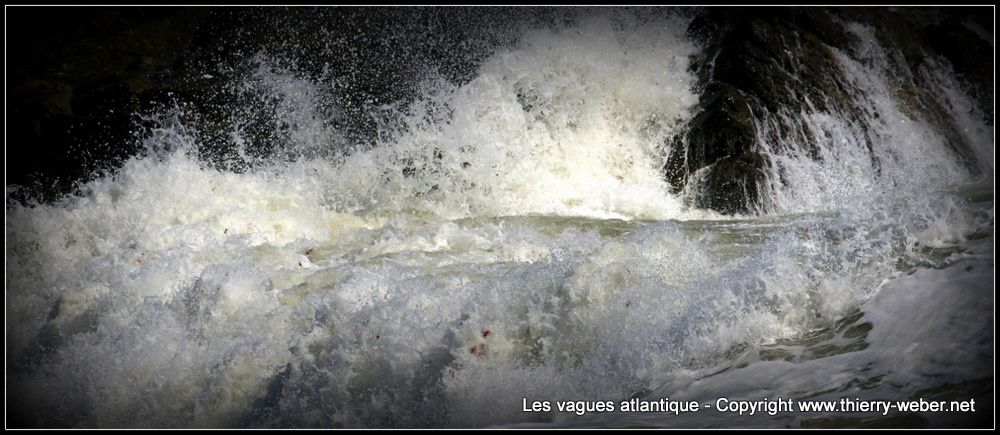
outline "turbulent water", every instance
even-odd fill
[[[428,74],[416,99],[375,104],[385,116],[374,146],[351,145],[330,120],[328,84],[304,76],[264,54],[256,55],[239,88],[268,96],[283,134],[282,151],[260,159],[239,129],[230,133],[247,163],[236,168],[208,163],[184,108],[158,114],[143,136],[145,150],[112,173],[83,183],[79,193],[50,203],[7,205],[7,402],[28,425],[122,427],[475,427],[516,425],[666,427],[857,425],[881,418],[888,424],[968,424],[962,414],[785,413],[742,416],[712,410],[686,414],[522,412],[522,401],[672,399],[713,403],[716,398],[900,399],[942,397],[962,401],[993,389],[993,132],[945,66],[932,63],[924,71],[938,86],[976,159],[970,163],[946,145],[946,138],[893,96],[884,52],[865,25],[846,23],[860,40],[856,57],[835,51],[873,135],[833,113],[802,113],[819,144],[818,157],[797,152],[794,144],[765,144],[774,163],[766,195],[773,211],[757,216],[724,216],[684,205],[691,189],[672,196],[661,171],[671,138],[681,132],[699,98],[688,62],[699,47],[684,36],[689,21],[681,16],[642,21],[627,15],[596,14],[564,25],[527,28],[480,62],[471,80],[457,83]]]

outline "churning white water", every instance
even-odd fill
[[[366,213],[394,213],[401,210],[428,212],[444,217],[550,214],[632,219],[676,218],[682,215],[680,203],[668,193],[661,173],[661,143],[673,134],[697,100],[691,89],[694,80],[686,70],[693,45],[684,39],[682,22],[616,31],[610,19],[590,19],[570,28],[533,30],[523,36],[517,48],[500,52],[485,61],[474,80],[456,88],[446,83],[430,82],[426,98],[404,109],[403,132],[375,150],[350,156],[329,185],[333,202]]]
[[[794,147],[774,145],[769,152],[785,181],[768,190],[775,211],[759,217],[727,217],[689,207],[668,192],[661,170],[668,139],[679,133],[697,101],[687,60],[699,48],[684,37],[687,20],[641,22],[621,17],[596,17],[564,27],[531,29],[484,61],[472,81],[459,85],[428,78],[421,99],[381,107],[394,116],[376,147],[350,152],[310,152],[344,141],[315,107],[325,87],[261,58],[246,85],[265,90],[279,102],[278,117],[290,129],[288,149],[301,151],[303,158],[273,158],[244,171],[220,170],[197,159],[199,144],[178,113],[163,114],[160,127],[147,133],[148,154],[130,159],[117,173],[88,182],[79,194],[52,203],[7,206],[7,335],[8,397],[24,404],[25,420],[72,426],[217,427],[252,426],[330,427],[544,425],[756,426],[797,425],[811,415],[737,417],[708,411],[683,415],[523,413],[522,400],[620,400],[665,397],[712,401],[716,397],[907,397],[922,389],[980,381],[988,376],[992,346],[993,205],[992,176],[977,178],[928,123],[897,102],[883,71],[885,56],[867,28],[853,24],[868,59],[837,55],[870,115],[871,139],[837,113],[803,113],[820,145],[820,160],[794,154]],[[992,125],[984,125],[943,65],[929,68],[973,148],[979,170],[993,174]]]

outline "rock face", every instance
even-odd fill
[[[872,26],[881,45],[905,61],[892,65],[900,77],[897,84],[901,96],[911,98],[910,105],[943,132],[959,155],[968,153],[955,124],[936,96],[929,93],[918,68],[930,57],[949,59],[992,119],[989,96],[993,89],[992,79],[982,70],[986,63],[973,60],[989,46],[976,32],[992,28],[990,9],[898,10],[879,8],[708,8],[692,22],[688,34],[704,48],[692,63],[702,97],[686,132],[671,143],[663,171],[675,194],[684,192],[689,205],[711,209],[724,213],[754,214],[769,211],[767,184],[784,180],[766,180],[773,163],[765,150],[778,144],[796,144],[802,153],[817,159],[815,139],[804,124],[802,113],[829,112],[858,126],[864,135],[869,135],[864,117],[870,115],[851,98],[858,93],[843,74],[832,48],[851,55],[857,39],[844,28],[843,22],[858,22]]]
[[[828,47],[814,34],[797,24],[800,13],[793,10],[755,9],[713,9],[698,17],[689,28],[691,36],[706,47],[693,64],[700,84],[704,89],[697,114],[693,119],[686,134],[675,143],[666,168],[669,180],[677,193],[693,181],[697,184],[688,196],[695,206],[709,208],[724,213],[751,213],[767,210],[766,195],[761,191],[770,161],[758,142],[791,139],[810,149],[814,146],[804,129],[792,124],[802,110],[831,110],[848,114],[855,113],[850,98],[843,90],[846,86],[836,62]],[[807,17],[820,22],[830,35],[841,36],[828,18],[806,9]],[[770,117],[778,127],[764,132],[759,124]],[[780,119],[773,119],[780,114],[790,115]]]

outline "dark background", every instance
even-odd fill
[[[119,166],[123,160],[141,151],[138,140],[144,126],[141,116],[179,107],[192,118],[185,121],[198,125],[202,152],[212,155],[231,153],[230,135],[234,115],[251,124],[247,130],[262,155],[279,139],[268,113],[272,108],[239,94],[234,84],[244,77],[255,54],[262,53],[308,79],[329,86],[338,106],[337,129],[355,143],[372,143],[375,138],[374,120],[370,116],[372,101],[402,100],[413,97],[415,85],[426,71],[433,71],[450,80],[460,82],[471,76],[478,61],[493,47],[504,44],[511,22],[556,19],[553,10],[489,8],[451,8],[115,7],[9,7],[7,11],[7,168],[8,201],[29,199],[50,200],[73,191],[76,182]]]

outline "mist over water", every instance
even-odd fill
[[[482,37],[467,76],[432,68],[406,75],[414,87],[395,99],[366,101],[363,108],[338,96],[338,76],[315,74],[286,56],[260,51],[237,62],[222,93],[232,98],[224,110],[233,126],[222,133],[231,149],[208,143],[197,113],[183,104],[143,116],[139,153],[113,171],[80,184],[78,193],[48,202],[7,206],[7,380],[18,421],[30,426],[115,427],[481,427],[531,423],[559,426],[796,426],[809,416],[735,417],[703,412],[678,418],[644,414],[577,415],[521,412],[522,400],[613,400],[668,397],[707,401],[720,397],[907,398],[925,389],[943,388],[961,396],[992,382],[993,130],[945,63],[929,62],[922,71],[936,83],[967,147],[959,147],[897,95],[888,66],[892,56],[862,23],[842,23],[858,38],[852,54],[833,49],[861,115],[822,111],[765,114],[754,120],[764,132],[776,116],[801,116],[819,147],[810,155],[797,143],[761,142],[770,163],[761,215],[733,216],[691,206],[698,182],[673,195],[662,172],[673,138],[683,132],[700,98],[689,59],[702,48],[687,37],[690,13],[577,11]],[[353,132],[357,125],[370,125],[366,141]]]

